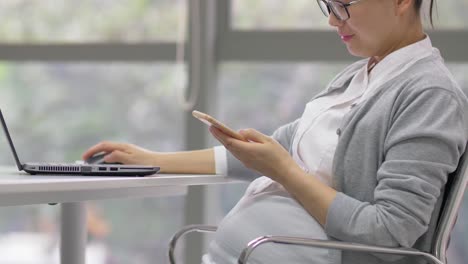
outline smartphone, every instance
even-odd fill
[[[241,134],[228,127],[219,121],[207,114],[195,110],[191,112],[193,116],[209,126],[213,126],[217,128],[223,132],[224,133],[230,136],[239,140],[246,141],[247,141]]]

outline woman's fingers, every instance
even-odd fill
[[[110,163],[117,163],[117,162],[125,164],[131,163],[131,159],[130,161],[131,155],[122,151],[116,150],[114,150],[109,154],[104,157],[104,161]]]
[[[240,131],[240,134],[245,138],[250,141],[258,142],[259,143],[263,143],[267,140],[265,135],[254,129],[244,129]]]
[[[230,136],[225,134],[220,130],[212,126],[211,126],[209,130],[218,141],[225,146],[225,148],[229,151],[237,158],[242,161],[242,157],[252,154],[252,150],[254,149],[249,148],[254,146],[252,145],[257,143],[256,142],[252,140],[251,142],[247,142],[233,138]]]
[[[101,152],[105,152],[109,153],[112,152],[116,150],[124,151],[126,148],[125,144],[120,143],[110,142],[105,141],[97,144],[88,149],[82,156],[82,159],[85,160],[91,157],[95,154]]]
[[[222,131],[217,128],[213,126],[211,126],[210,125],[209,130],[214,137],[222,144],[225,145],[226,138],[229,137],[222,132]]]
[[[124,143],[109,142],[105,141],[93,146],[86,151],[82,156],[83,160],[85,160],[97,153],[102,152],[106,153],[104,160],[105,162],[110,163],[136,164],[145,165],[151,165],[155,163],[155,152],[150,151],[132,144]]]

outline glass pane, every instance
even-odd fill
[[[171,64],[79,63],[18,63],[2,62],[0,66],[0,103],[19,155],[22,161],[72,162],[79,159],[85,149],[102,140],[113,140],[133,143],[153,150],[164,151],[181,150],[184,146],[184,115],[177,103],[176,92],[178,74],[184,67]],[[88,244],[89,263],[154,263],[155,259],[165,260],[167,239],[183,224],[184,197],[176,196],[166,198],[136,199],[88,203],[89,222],[88,229],[90,240]],[[42,205],[20,207],[0,208],[0,263],[58,263],[50,260],[57,255],[58,207]],[[0,164],[13,166],[14,162],[3,134],[0,139],[3,150],[0,154]],[[33,256],[32,262],[23,261],[23,257]]]
[[[447,263],[465,263],[468,257],[468,253],[466,249],[468,248],[468,231],[466,227],[468,226],[468,191],[466,191],[464,197],[458,216],[456,224],[451,234],[451,238],[450,243],[447,254],[448,259]]]
[[[43,263],[57,263],[57,249],[59,238],[58,232],[60,228],[55,218],[58,214],[58,206],[47,206],[0,207],[0,249],[2,253],[0,256],[0,263],[22,264]]]
[[[239,29],[303,29],[312,28],[329,29],[328,21],[321,11],[315,0],[297,0],[293,1],[271,0],[232,0],[232,24],[234,28]]]
[[[435,29],[468,29],[468,18],[466,14],[468,11],[468,0],[445,0],[443,1],[433,1],[436,2],[433,14],[434,22]]]
[[[103,42],[107,41],[130,42],[173,40],[178,39],[178,30],[181,24],[186,18],[186,0],[92,0],[70,1],[42,0],[10,0],[0,2],[0,16],[2,20],[0,27],[0,42],[26,42],[30,43],[67,42]]]
[[[181,196],[172,196],[170,197],[160,197],[141,199],[133,199],[102,201],[96,203],[95,207],[100,214],[96,214],[108,227],[107,232],[102,232],[103,229],[99,222],[95,223],[93,229],[91,225],[94,222],[88,222],[88,235],[90,239],[88,246],[100,246],[105,248],[106,260],[100,263],[105,264],[111,263],[120,264],[134,263],[149,264],[159,263],[164,264],[168,263],[167,250],[170,239],[173,234],[183,226],[184,222],[184,206],[185,197]],[[92,209],[91,205],[88,209],[88,215]],[[88,259],[87,262],[92,263]]]
[[[153,198],[100,201],[87,204],[88,224],[88,242],[86,248],[86,263],[101,264],[118,264],[137,263],[142,264],[167,263],[167,244],[173,234],[183,225],[184,197],[179,196]],[[59,206],[39,205],[41,206],[0,207],[0,263],[17,264],[59,264],[60,215]]]
[[[466,94],[468,95],[468,77],[467,72],[468,74],[468,64],[456,63],[457,64],[453,63],[452,64],[448,64],[448,67],[452,73],[457,82],[465,93]]]
[[[324,89],[328,83],[345,65],[339,64],[253,64],[228,63],[222,65],[219,86],[218,110],[216,108],[216,116],[225,121],[230,126],[236,129],[251,127],[255,128],[265,133],[271,133],[278,127],[300,117],[306,104],[315,94]]]
[[[468,258],[468,253],[466,250],[468,247],[468,229],[466,228],[468,225],[468,189],[465,193],[463,203],[462,201],[461,209],[459,212],[456,224],[452,232],[451,236],[450,245],[448,251],[448,263],[465,263]],[[468,96],[468,64],[450,64],[449,68],[453,74],[458,83]]]
[[[68,64],[2,63],[0,67],[0,100],[4,114],[17,149],[22,160],[57,161],[73,161],[79,158],[81,153],[92,144],[104,139],[125,141],[160,150],[172,150],[182,148],[183,144],[181,140],[184,131],[182,110],[176,103],[176,73],[182,69],[173,65],[155,64]],[[12,158],[9,152],[1,152],[0,160],[11,164]]]
[[[328,20],[320,10],[315,0],[298,0],[292,1],[270,0],[232,0],[232,24],[235,29],[247,30],[252,29],[332,29],[328,24]],[[468,11],[468,0],[445,0],[443,1],[436,1],[436,6],[434,13],[434,24],[436,29],[468,29],[468,18],[466,14]]]

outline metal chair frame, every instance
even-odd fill
[[[270,243],[307,246],[312,247],[335,249],[347,251],[364,252],[386,254],[392,254],[404,256],[413,256],[425,258],[429,263],[442,264],[446,264],[446,250],[448,246],[451,231],[456,222],[457,214],[462,202],[465,189],[468,183],[468,174],[466,170],[468,162],[467,156],[467,152],[464,153],[460,160],[457,170],[451,174],[446,186],[446,192],[433,240],[433,244],[430,252],[425,252],[410,248],[394,248],[327,240],[321,240],[297,237],[277,236],[261,236],[249,242],[242,252],[238,260],[238,264],[247,264],[248,259],[254,250],[263,244]],[[216,232],[217,226],[201,225],[191,225],[183,228],[174,235],[170,241],[169,254],[169,259],[171,264],[176,264],[174,252],[177,241],[183,236],[192,232]]]

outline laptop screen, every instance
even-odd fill
[[[23,170],[23,167],[19,159],[15,149],[11,138],[5,121],[2,112],[0,108],[0,117],[2,125],[5,135],[6,136],[12,152],[19,170]]]

